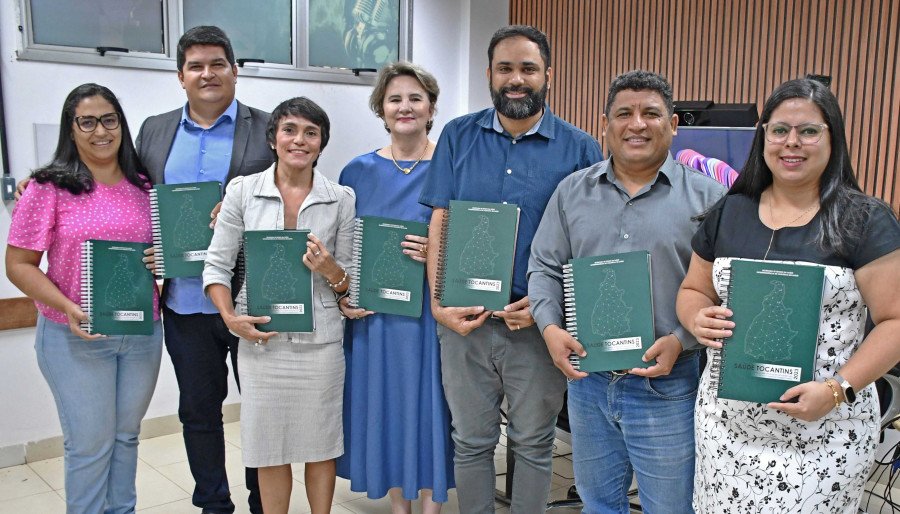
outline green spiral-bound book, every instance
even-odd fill
[[[440,258],[437,270],[435,297],[439,299],[442,306],[484,306],[486,310],[501,311],[510,301],[511,288],[519,214],[519,208],[514,204],[506,204],[462,201],[451,200],[444,219]]]
[[[726,306],[733,312],[732,320],[735,324],[731,337],[724,340],[722,349],[712,362],[713,378],[718,379],[718,398],[764,403],[776,401],[788,388],[812,380],[815,362],[824,282],[824,268],[820,266],[737,259],[733,259],[728,277]]]
[[[150,244],[101,240],[89,240],[82,243],[81,266],[81,309],[90,319],[81,323],[81,328],[90,334],[117,335],[149,335],[153,333],[153,305],[155,282],[153,276],[142,261],[145,249],[149,248]]]
[[[252,316],[271,316],[271,322],[257,325],[259,331],[294,332],[314,332],[312,280],[311,272],[302,261],[302,255],[306,253],[309,230],[265,230],[261,231],[245,231],[244,236],[244,273],[247,313]]]
[[[424,278],[424,264],[415,261],[405,254],[400,244],[407,234],[426,236],[428,231],[427,223],[368,216],[356,219],[353,250],[353,264],[351,268],[350,305],[380,313],[419,317],[422,309]]]
[[[563,267],[564,279],[564,299],[567,330],[584,348],[588,355],[582,358],[574,354],[570,355],[570,361],[575,368],[585,372],[590,372],[645,368],[653,365],[655,361],[643,362],[642,356],[655,340],[651,278],[651,256],[646,250],[611,255],[573,259]]]
[[[209,226],[211,211],[221,199],[221,184],[217,182],[200,182],[196,183],[168,184],[155,184],[150,195],[156,270],[157,275],[165,278],[201,276],[213,231]]]

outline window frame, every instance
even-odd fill
[[[102,57],[95,49],[69,46],[40,44],[34,43],[31,9],[31,0],[18,0],[20,41],[16,54],[18,60],[157,70],[176,71],[176,51],[178,39],[184,33],[182,10],[184,0],[160,0],[163,11],[164,53],[135,52],[131,53],[108,52]],[[335,83],[373,85],[376,73],[363,71],[357,75],[350,69],[313,67],[309,66],[309,35],[308,30],[309,0],[291,0],[292,15],[292,31],[291,52],[293,64],[265,63],[245,63],[238,72],[241,76]],[[409,60],[412,53],[412,36],[413,0],[399,0],[399,60]]]

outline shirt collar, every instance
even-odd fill
[[[302,204],[307,205],[317,203],[329,203],[337,201],[337,194],[332,183],[327,180],[321,172],[313,170],[313,182],[312,187],[306,199]],[[262,197],[281,198],[281,195],[275,183],[275,172],[277,163],[273,163],[268,169],[264,171],[253,193],[256,197]]]
[[[602,179],[609,183],[619,183],[611,173],[612,169],[613,156],[611,154],[610,158],[595,165],[596,169],[590,172],[589,177],[596,182]],[[675,162],[670,151],[666,159],[661,166],[656,176],[650,185],[654,184],[662,178],[665,183],[672,184],[672,180],[675,169]]]
[[[211,129],[227,121],[233,123],[237,116],[237,100],[235,98],[228,107],[207,130]],[[186,102],[183,108],[180,125],[181,123],[182,126],[203,129],[189,117],[189,103]]]
[[[545,103],[543,113],[541,117],[528,131],[516,138],[517,140],[537,133],[548,139],[553,139],[555,132],[555,117],[549,107]],[[485,110],[482,116],[478,119],[477,124],[486,129],[493,130],[498,133],[504,135],[510,135],[502,126],[495,108],[490,108]]]

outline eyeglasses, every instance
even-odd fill
[[[111,112],[113,113],[102,114],[99,118],[95,116],[79,116],[74,118],[76,124],[81,131],[88,133],[93,132],[100,123],[106,130],[113,130],[118,128],[120,124],[119,113]]]
[[[823,134],[828,127],[826,124],[808,123],[797,125],[791,125],[784,123],[767,123],[762,125],[765,132],[766,140],[771,143],[778,144],[784,144],[787,140],[792,130],[796,128],[799,141],[804,144],[813,144],[818,143],[821,139]]]

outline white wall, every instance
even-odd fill
[[[0,62],[11,170],[17,181],[40,164],[35,157],[34,123],[58,124],[62,101],[71,89],[81,83],[96,82],[107,86],[120,97],[134,135],[145,117],[182,106],[185,98],[174,72],[109,68],[94,66],[18,61],[15,53],[20,44],[20,35],[14,28],[20,23],[15,0],[0,1]],[[442,90],[432,138],[436,138],[447,121],[470,110],[470,83],[478,84],[477,94],[484,93],[485,58],[470,70],[470,59],[484,54],[490,33],[506,22],[508,7],[506,0],[416,0],[414,4],[413,33],[413,61],[423,65],[437,77]],[[370,87],[252,77],[252,69],[239,71],[237,95],[242,102],[268,111],[288,97],[304,95],[313,99],[325,109],[332,121],[332,136],[318,168],[331,178],[336,178],[342,166],[352,157],[383,145],[388,140],[381,124],[366,107]],[[0,331],[0,449],[60,435],[59,424],[52,398],[35,362],[33,350],[34,329]],[[170,362],[165,352],[158,385],[147,416],[152,419],[177,413],[178,392]],[[0,211],[0,243],[4,249],[13,205],[7,202]],[[5,271],[0,276],[0,298],[18,297],[22,294],[6,280]],[[489,32],[471,37],[470,25]],[[480,95],[477,108],[488,105],[489,97]],[[231,393],[225,403],[239,402],[238,395]],[[482,48],[471,48],[474,39]]]

